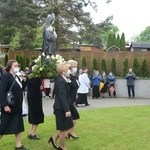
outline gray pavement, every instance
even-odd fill
[[[106,98],[92,99],[91,96],[88,96],[88,101],[90,105],[91,106],[81,106],[76,108],[79,110],[79,111],[93,109],[105,108],[112,107],[129,106],[137,106],[146,105],[150,105],[150,99],[145,99],[137,98],[133,99],[123,98]],[[43,98],[43,107],[44,113],[45,115],[49,115],[53,114],[53,107],[54,99],[47,99]]]

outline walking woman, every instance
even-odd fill
[[[73,60],[70,60],[66,63],[70,65],[70,78],[71,82],[69,83],[70,89],[70,93],[69,91],[70,95],[71,102],[70,105],[70,109],[73,120],[73,122],[74,126],[70,129],[69,130],[67,133],[68,133],[67,136],[68,138],[72,137],[73,139],[80,138],[75,134],[74,129],[74,127],[77,121],[77,119],[81,118],[80,117],[75,105],[76,101],[77,90],[79,86],[79,82],[78,82],[76,74],[77,72],[77,68],[78,64],[77,61]]]
[[[22,115],[22,107],[23,95],[22,90],[25,86],[26,77],[22,77],[22,82],[18,81],[20,80],[16,80],[17,78],[16,73],[19,72],[18,63],[16,60],[9,60],[7,63],[6,69],[6,73],[4,75],[3,73],[2,79],[0,85],[0,96],[1,110],[1,114],[0,133],[0,139],[3,135],[14,134],[15,134],[16,139],[16,143],[15,150],[27,150],[29,149],[22,145],[21,140],[22,132],[24,131],[24,127]],[[14,96],[14,105],[12,106],[8,106],[6,98],[6,94],[9,90],[12,84],[13,84],[12,89],[12,93]]]
[[[28,79],[27,84],[27,93],[28,109],[28,121],[30,124],[30,129],[28,137],[30,139],[39,140],[40,138],[36,133],[36,132],[38,125],[44,122],[44,115],[42,105],[42,91],[41,93],[42,87],[42,82],[41,78],[30,78],[32,79]],[[31,64],[30,69],[30,73],[31,71],[31,69],[34,64],[34,60]]]
[[[57,73],[60,75],[56,78],[54,87],[55,89],[55,100],[53,108],[54,108],[54,112],[56,120],[56,128],[58,131],[55,135],[48,140],[48,142],[51,142],[54,148],[57,149],[62,150],[66,150],[65,141],[66,131],[71,128],[73,127],[73,122],[71,114],[69,107],[70,100],[69,95],[69,90],[68,79],[66,78],[68,75],[67,70],[68,72],[68,65],[65,63],[61,63],[57,65]],[[60,144],[59,149],[56,145],[56,142],[58,139],[59,137]]]

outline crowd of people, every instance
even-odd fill
[[[110,70],[108,76],[103,70],[102,74],[97,70],[93,70],[93,74],[90,79],[88,73],[88,68],[84,67],[78,71],[78,63],[74,60],[70,60],[66,63],[61,63],[57,65],[57,70],[58,76],[55,80],[45,79],[41,79],[40,77],[28,79],[28,75],[32,72],[32,67],[36,62],[32,61],[29,67],[30,68],[26,67],[25,71],[20,71],[21,65],[15,60],[9,60],[5,68],[0,70],[0,98],[1,112],[0,135],[1,139],[3,135],[14,134],[16,138],[15,150],[29,150],[21,143],[21,136],[24,129],[24,124],[22,118],[23,114],[28,114],[28,121],[30,125],[29,132],[27,136],[28,139],[40,140],[40,136],[36,133],[38,125],[44,122],[44,116],[42,102],[42,97],[49,98],[51,97],[55,99],[53,107],[56,123],[56,127],[57,131],[55,135],[51,136],[48,140],[48,143],[52,143],[53,149],[66,150],[65,142],[66,138],[70,138],[77,139],[80,137],[75,134],[75,126],[77,121],[80,117],[79,113],[76,107],[82,105],[89,106],[87,95],[92,87],[92,98],[96,98],[96,99],[100,97],[105,98],[107,92],[110,97],[116,97],[116,78]],[[129,98],[134,98],[135,96],[134,87],[135,73],[132,72],[132,68],[128,70],[130,71],[126,74],[125,79],[127,80],[128,94]],[[14,105],[12,106],[8,105],[6,95],[12,85],[12,93],[14,97]],[[28,109],[28,113],[25,105],[25,99],[27,99]],[[60,144],[57,146],[58,138]]]

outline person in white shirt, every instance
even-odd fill
[[[79,81],[80,85],[77,92],[78,94],[77,103],[76,101],[76,106],[78,106],[78,104],[85,104],[85,106],[89,106],[87,99],[87,94],[89,93],[90,85],[90,80],[89,80],[87,72],[88,72],[88,68],[86,67],[83,68],[83,72],[80,76],[79,74]]]

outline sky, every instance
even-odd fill
[[[98,23],[105,19],[109,16],[113,15],[113,19],[112,23],[119,28],[120,34],[119,32],[120,36],[123,31],[125,34],[126,41],[132,42],[131,41],[131,37],[138,35],[148,26],[150,26],[150,11],[149,13],[150,7],[150,0],[112,0],[112,2],[108,4],[106,4],[106,0],[91,0],[97,3],[98,7],[97,12],[96,12],[91,8],[87,8],[88,11],[90,11],[93,22]]]

